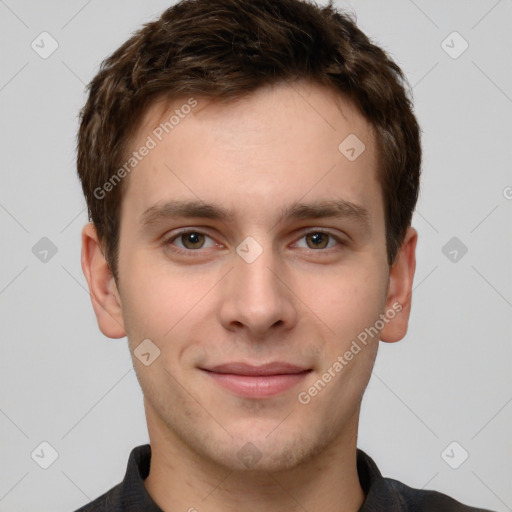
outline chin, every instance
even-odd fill
[[[329,440],[323,436],[304,438],[300,431],[292,432],[283,430],[277,435],[275,431],[269,435],[270,429],[260,434],[255,433],[236,436],[224,449],[218,450],[223,445],[215,443],[209,447],[210,457],[217,463],[232,471],[243,471],[261,473],[289,471],[313,458],[329,445]]]

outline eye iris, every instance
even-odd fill
[[[202,234],[194,232],[189,232],[181,235],[181,239],[184,246],[188,248],[197,248],[202,245],[204,236]],[[305,236],[308,240],[308,246],[310,240],[312,243],[314,248],[325,248],[327,244],[328,236],[327,234],[320,232]]]
[[[190,232],[182,235],[181,238],[183,245],[188,248],[197,248],[197,244],[198,245],[200,246],[203,241],[203,235],[194,232]]]
[[[307,235],[307,240],[312,240],[315,248],[317,248],[321,246],[321,248],[324,248],[327,244],[327,235],[324,233],[317,232],[319,233],[315,233],[312,235]],[[325,243],[322,244],[322,236]]]

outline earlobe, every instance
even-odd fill
[[[112,338],[120,338],[126,336],[119,293],[108,264],[104,257],[94,224],[90,222],[83,227],[82,234],[82,242],[81,265],[88,284],[91,300],[100,330],[106,336]]]
[[[417,231],[413,228],[409,227],[395,262],[390,270],[389,284],[386,302],[385,311],[390,319],[385,325],[380,334],[380,340],[391,343],[403,339],[407,332],[409,318],[411,310],[412,294],[412,287],[416,264],[416,258],[415,254],[418,235]]]

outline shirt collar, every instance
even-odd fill
[[[163,512],[153,500],[145,488],[144,481],[149,474],[151,455],[151,447],[148,443],[134,448],[131,452],[128,461],[126,473],[120,489],[120,500],[123,506],[122,510],[129,512],[139,512],[143,510],[146,512]]]

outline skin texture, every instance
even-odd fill
[[[165,511],[184,510],[233,511],[242,509],[259,510],[357,511],[365,499],[356,472],[356,445],[360,403],[374,364],[379,341],[396,342],[405,336],[410,312],[417,232],[410,226],[395,264],[390,269],[386,260],[384,206],[376,176],[376,157],[371,127],[348,101],[317,85],[299,84],[268,87],[234,102],[223,104],[197,97],[198,104],[130,173],[122,205],[118,288],[111,275],[92,224],[83,227],[82,265],[101,332],[111,338],[128,337],[131,353],[147,337],[160,349],[160,356],[148,367],[133,356],[133,362],[143,393],[152,454],[151,471],[144,484],[155,501]],[[311,370],[298,385],[272,398],[243,398],[221,387],[200,368],[235,361],[256,365],[276,361],[292,363]],[[170,199],[198,200],[232,209],[236,218],[227,222],[201,218],[166,219],[143,229],[140,218],[145,210]],[[281,210],[297,202],[346,199],[367,208],[370,222],[367,228],[350,218],[299,219],[279,222]],[[297,400],[298,393],[308,389],[350,348],[352,341],[397,302],[402,308],[333,378],[306,406]],[[159,101],[148,109],[132,146],[138,149],[167,114],[187,101],[186,97],[170,104]],[[349,161],[337,148],[349,134],[355,134],[367,147],[355,161]],[[249,264],[235,250],[250,235],[264,251]],[[249,442],[256,462],[248,468],[238,452]],[[180,227],[206,235],[193,239],[177,236]],[[345,243],[324,235],[317,247],[311,240],[322,229]],[[172,247],[192,254],[177,254]]]

